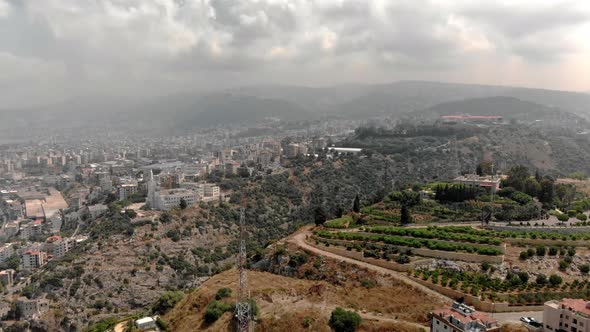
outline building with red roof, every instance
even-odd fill
[[[436,310],[431,313],[431,332],[499,332],[500,328],[497,320],[485,313],[479,312],[473,308],[461,303],[456,302],[450,307]]]

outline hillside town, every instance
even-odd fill
[[[203,139],[208,136],[181,137],[159,141],[124,143],[120,145],[86,142],[5,145],[0,150],[0,257],[0,281],[6,296],[0,304],[0,316],[9,316],[15,303],[19,309],[19,319],[33,319],[49,309],[49,300],[44,298],[30,299],[17,295],[28,285],[31,276],[49,263],[60,259],[75,247],[88,240],[88,234],[81,230],[106,214],[115,201],[122,211],[136,220],[153,219],[162,211],[189,208],[197,204],[226,202],[231,198],[232,188],[220,188],[219,179],[235,177],[262,177],[283,172],[280,159],[294,158],[325,150],[330,137],[282,141],[278,138],[264,136],[244,139],[227,139],[228,144],[220,145],[216,138]],[[333,148],[328,154],[349,153],[352,149]]]

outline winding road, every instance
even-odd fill
[[[287,239],[287,242],[290,242],[305,250],[327,257],[359,266],[385,275],[389,275],[415,288],[420,290],[429,295],[438,298],[445,303],[450,304],[455,300],[434,291],[427,287],[420,284],[409,278],[403,273],[395,271],[368,263],[360,261],[350,258],[338,255],[334,253],[322,250],[311,245],[306,242],[306,238],[311,235],[310,228],[312,227],[305,227]]]

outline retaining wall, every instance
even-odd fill
[[[590,227],[563,227],[541,226],[515,226],[493,225],[488,225],[484,228],[496,231],[511,231],[534,232],[543,232],[565,234],[586,233],[590,233]]]
[[[307,240],[307,244],[322,250],[326,251],[345,257],[368,263],[388,269],[393,270],[399,272],[407,272],[413,270],[417,267],[424,264],[429,264],[431,260],[426,260],[422,261],[412,262],[408,264],[399,264],[395,262],[372,258],[364,257],[362,252],[358,252],[353,250],[349,251],[345,249],[334,247],[327,247],[323,245],[317,245]]]
[[[449,260],[455,260],[478,263],[486,262],[496,264],[501,264],[503,261],[504,255],[493,256],[481,255],[467,253],[453,252],[434,250],[422,248],[413,248],[404,246],[388,245],[395,247],[403,251],[411,251],[412,255]],[[362,241],[351,241],[332,239],[327,239],[321,238],[317,241],[326,241],[331,244],[346,246],[347,244],[362,243]],[[315,240],[317,238],[311,237]]]
[[[433,284],[420,278],[416,278],[412,276],[407,276],[412,280],[426,287],[455,300],[463,299],[465,303],[476,308],[477,310],[489,312],[512,312],[535,311],[543,311],[543,305],[511,305],[508,303],[495,303],[482,300],[478,297],[438,285]],[[368,263],[398,272],[405,272],[410,271],[423,264],[429,264],[430,260],[419,261],[408,264],[400,264],[393,262],[378,259],[363,257],[362,252],[350,251],[341,248],[331,247],[327,247],[323,245],[317,245],[307,240],[306,243],[319,249],[345,257]],[[312,235],[311,240],[314,240]]]
[[[527,239],[509,238],[505,238],[503,242],[509,243],[513,245],[520,245],[518,244],[537,246],[535,245],[558,246],[566,246],[587,247],[590,245],[590,241],[581,241],[577,240],[575,241],[571,240],[567,240],[537,239]]]
[[[430,240],[442,243],[452,244],[463,243],[470,245],[476,248],[485,247],[491,247],[495,248],[499,250],[503,253],[505,253],[505,248],[501,245],[489,244],[473,243],[458,241],[447,240],[441,239],[435,239],[437,238],[430,239],[414,237],[407,235],[409,236],[400,236],[400,237],[417,239],[420,240]],[[354,233],[365,235],[383,235],[387,236],[388,234],[384,233],[380,233],[374,232],[376,233],[366,232],[356,232]],[[394,235],[392,236],[396,236],[398,235]]]
[[[512,312],[535,311],[543,311],[543,305],[511,305],[505,302],[499,303],[490,302],[482,300],[478,297],[468,294],[466,294],[460,291],[451,289],[438,285],[436,285],[424,280],[410,276],[411,279],[418,283],[446,296],[456,300],[463,299],[464,303],[474,307],[478,310],[489,312]]]

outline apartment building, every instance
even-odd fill
[[[0,263],[2,263],[4,262],[14,255],[15,251],[12,243],[8,243],[1,246],[0,247]]]
[[[65,254],[76,246],[77,242],[74,238],[63,238],[54,242],[53,250],[53,254],[55,258],[59,258],[64,256]]]
[[[49,310],[49,301],[45,299],[38,299],[30,300],[25,297],[21,297],[17,299],[16,304],[20,311],[22,317],[26,319],[37,317],[41,314]]]
[[[185,201],[189,207],[195,205],[199,201],[199,197],[194,191],[186,189],[169,189],[167,190],[161,190],[155,193],[155,208],[162,210],[168,210],[179,207],[181,200]]]
[[[120,185],[119,188],[118,192],[119,196],[119,200],[124,200],[128,198],[132,195],[138,192],[138,187],[137,183],[126,183]]]
[[[29,270],[36,269],[42,266],[46,263],[46,256],[47,256],[45,252],[39,251],[27,250],[21,257],[24,270],[25,269]]]
[[[549,332],[590,332],[590,302],[582,299],[573,299],[565,298],[560,301],[557,300],[549,301],[544,304],[543,319],[544,331]]]

